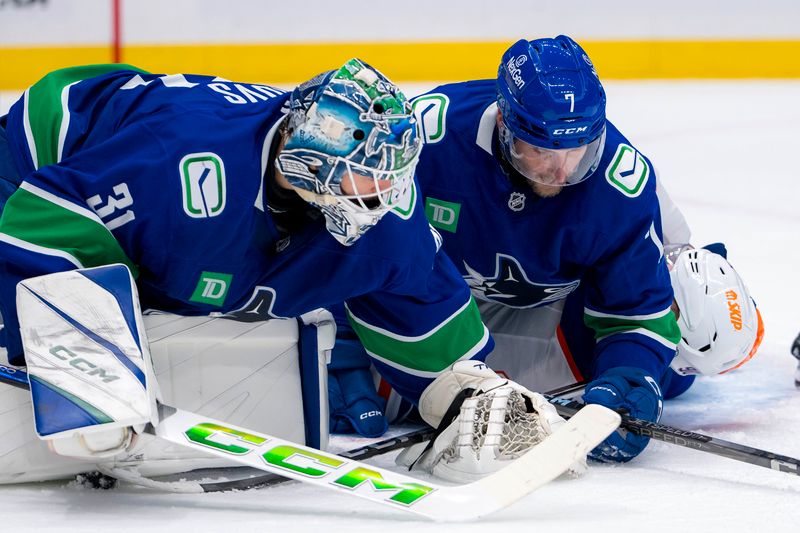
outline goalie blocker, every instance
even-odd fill
[[[23,281],[18,287],[18,307],[32,394],[0,384],[0,400],[6,408],[0,417],[0,484],[71,478],[100,464],[113,467],[134,467],[144,476],[164,475],[196,469],[232,465],[226,460],[177,446],[129,429],[158,424],[155,407],[157,397],[172,405],[320,449],[328,447],[326,364],[335,336],[335,327],[329,313],[320,310],[296,319],[245,323],[217,317],[187,317],[165,314],[141,316],[134,283],[125,265],[113,265],[47,275]]]

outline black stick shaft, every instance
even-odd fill
[[[708,453],[794,475],[800,475],[800,460],[790,457],[700,434],[657,423],[635,418],[622,414],[622,422],[621,427],[632,433],[675,445]],[[548,396],[548,400],[555,405],[559,414],[568,419],[586,404],[573,400],[569,400]]]

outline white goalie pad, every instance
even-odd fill
[[[305,314],[302,320],[275,320],[255,322],[241,322],[215,317],[188,317],[159,313],[144,315],[143,320],[149,340],[154,369],[164,402],[171,405],[293,441],[325,449],[328,443],[327,381],[326,364],[335,339],[335,327],[329,313]],[[0,442],[0,483],[8,483],[70,478],[88,470],[86,462],[52,455],[33,430],[30,393],[0,384],[0,399],[9,409],[0,414],[0,429],[7,437]],[[133,455],[121,455],[104,464],[119,467],[136,466],[144,476],[165,475],[197,469],[232,465],[225,460],[143,435]]]

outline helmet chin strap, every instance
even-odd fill
[[[291,189],[296,193],[304,200],[310,203],[314,203],[318,205],[336,205],[339,201],[335,195],[329,194],[319,194],[290,184]]]

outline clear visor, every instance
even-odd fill
[[[503,124],[500,128],[500,139],[504,146],[511,166],[526,178],[535,182],[550,186],[565,186],[577,184],[587,178],[596,168],[602,155],[605,139],[605,130],[595,139],[590,143],[575,148],[553,149],[537,147],[519,139]]]
[[[414,157],[409,164],[394,170],[377,170],[351,161],[341,157],[337,157],[328,176],[323,183],[328,190],[339,199],[347,200],[355,209],[348,209],[353,212],[370,212],[374,214],[387,211],[398,205],[407,196],[413,183],[414,172],[418,159]]]

